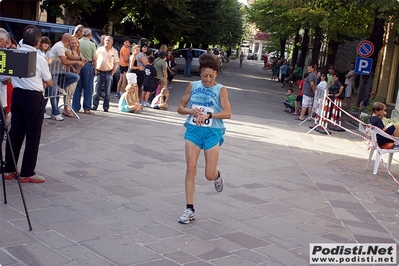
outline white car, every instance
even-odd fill
[[[185,56],[188,49],[189,48],[180,48],[182,49],[177,49],[173,51],[173,55],[176,65],[177,71],[180,72],[184,72],[185,64]],[[206,53],[206,50],[201,49],[197,48],[193,48],[192,52],[193,56],[193,59],[191,65],[191,73],[198,73],[199,62],[199,58],[201,54]]]

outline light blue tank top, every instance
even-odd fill
[[[187,104],[189,108],[197,107],[201,109],[205,113],[210,112],[214,113],[218,113],[222,111],[222,108],[220,100],[220,91],[223,85],[217,84],[211,87],[205,87],[201,81],[194,81],[192,84],[190,100]],[[204,127],[219,128],[225,129],[225,127],[222,119],[218,119],[212,118],[208,125],[203,125]],[[190,124],[191,125],[195,125],[195,118],[190,114],[184,124],[186,127]]]

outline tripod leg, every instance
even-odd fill
[[[17,174],[16,179],[17,179],[20,192],[24,208],[28,223],[29,229],[31,231],[32,231],[32,227],[28,211],[24,195],[21,185],[20,180],[19,174],[17,171]]]
[[[20,183],[19,174],[17,163],[15,159],[15,156],[12,147],[12,145],[8,129],[5,125],[5,121],[1,126],[3,126],[7,136],[7,141],[10,147],[11,154],[12,160],[13,158],[13,163],[15,167],[16,175],[15,179],[17,180],[22,200],[29,227],[29,230],[32,231],[32,227],[27,207],[25,199],[22,188]],[[5,111],[1,104],[1,100],[0,102],[0,113],[3,119],[4,122],[5,120]],[[4,173],[3,162],[1,165],[1,169],[3,177],[3,182],[4,198],[5,196],[5,188]]]

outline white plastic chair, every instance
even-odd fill
[[[375,128],[372,126],[370,130],[371,140],[371,144],[369,156],[366,166],[367,171],[374,153],[374,151],[378,151],[376,153],[376,158],[375,160],[373,174],[377,174],[379,164],[382,158],[382,155],[387,153],[388,155],[387,167],[389,171],[392,162],[393,156],[394,153],[398,153],[399,149],[383,149],[378,146],[377,141],[377,134],[382,135],[379,131],[380,129]]]

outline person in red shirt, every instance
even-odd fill
[[[267,69],[267,65],[268,59],[267,51],[264,55],[264,65],[263,69]]]
[[[293,113],[290,114],[295,115],[299,115],[299,107],[302,102],[302,98],[303,94],[302,91],[304,83],[306,79],[309,74],[307,73],[305,73],[303,78],[299,83],[299,92],[297,97],[295,101],[295,108]]]

